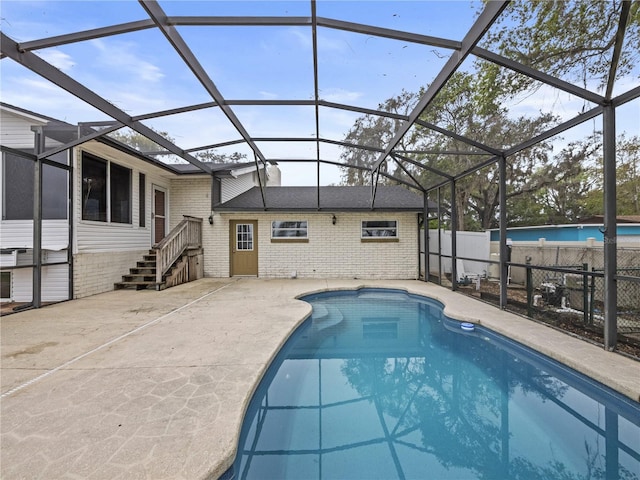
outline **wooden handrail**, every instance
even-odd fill
[[[160,242],[152,247],[156,254],[156,283],[160,284],[164,275],[178,258],[183,254],[185,250],[195,248],[201,248],[202,244],[202,218],[198,218],[185,215],[182,221]]]

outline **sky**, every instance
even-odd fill
[[[37,54],[131,116],[213,101],[208,93],[156,28],[39,50]],[[315,95],[311,28],[304,26],[270,27],[204,26],[178,26],[178,31],[225,100],[312,100]],[[403,90],[415,92],[432,81],[453,52],[444,49],[327,28],[318,27],[318,95],[323,100],[374,109]],[[141,5],[135,0],[91,1],[54,1],[2,0],[0,29],[15,41],[22,42],[149,18]],[[466,1],[319,1],[317,5],[317,16],[457,40],[461,40],[473,22],[479,4]],[[108,120],[107,116],[11,60],[0,60],[1,101],[72,123]],[[143,121],[146,125],[169,134],[180,148],[187,149],[240,139],[240,134],[217,107]],[[244,106],[233,106],[232,110],[252,137],[289,137],[312,139],[316,137],[315,110],[313,106]],[[311,16],[309,1],[159,1],[167,15],[258,16]],[[531,114],[552,109],[567,120],[584,106],[580,100],[544,87],[534,96],[516,99],[511,107],[513,114]],[[360,114],[322,106],[319,112],[320,138],[342,141]],[[258,146],[267,159],[316,159],[316,142],[294,142],[257,142]],[[283,185],[316,185],[316,164],[280,162]],[[339,183],[340,171],[334,166],[321,165],[320,184]],[[334,145],[320,144],[320,158],[340,162],[341,149]],[[254,156],[248,147],[235,145],[217,150],[222,153],[244,152],[251,161]],[[633,118],[638,111],[636,102],[627,115]]]

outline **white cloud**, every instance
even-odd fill
[[[320,93],[320,97],[324,100],[331,102],[337,103],[352,104],[362,97],[364,93],[355,91],[350,91],[338,88],[331,88],[333,89],[322,90]]]
[[[57,49],[52,49],[48,50],[44,50],[39,53],[39,55],[42,59],[51,64],[62,71],[68,73],[76,64],[76,63],[71,56]]]
[[[264,91],[259,91],[259,95],[260,95],[262,99],[270,100],[274,100],[279,98],[278,94],[272,92]]]
[[[160,68],[136,55],[134,51],[136,44],[125,42],[111,42],[107,45],[104,41],[98,39],[91,42],[94,47],[98,50],[100,54],[96,60],[103,67],[112,67],[117,68],[119,72],[130,75],[132,79],[144,82],[160,82],[165,76]]]

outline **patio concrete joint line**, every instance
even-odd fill
[[[1,394],[0,399],[7,397],[57,372],[66,368],[82,359],[95,353],[115,343],[155,324],[166,318],[175,314],[228,287],[233,282],[222,286],[214,290],[203,295],[196,299],[169,312],[111,340],[89,351],[77,356],[53,369],[48,370],[42,374]]]

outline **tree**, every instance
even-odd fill
[[[164,151],[165,149],[153,141],[136,131],[127,128],[123,128],[109,134],[110,137],[143,153]],[[175,144],[175,140],[169,136],[168,132],[160,131],[153,129],[156,133]]]
[[[616,209],[618,215],[640,215],[640,136],[627,137],[621,134],[616,145],[616,188]],[[595,179],[593,187],[588,193],[584,200],[586,213],[590,215],[603,215],[604,209],[602,162],[602,152],[598,151],[596,156],[593,179]]]
[[[617,210],[619,215],[640,215],[640,136],[635,136],[628,138],[622,135],[617,144],[617,153],[618,167],[616,171],[617,177]]]
[[[472,73],[456,72],[420,118],[437,125],[453,133],[467,137],[497,149],[501,149],[518,144],[548,129],[557,119],[552,115],[541,113],[535,118],[511,118],[506,110],[479,94]],[[456,205],[458,229],[487,229],[497,227],[497,211],[499,204],[499,191],[498,168],[495,164],[465,176],[456,182]],[[548,163],[549,143],[543,142],[509,157],[507,163],[507,198],[521,196],[537,190],[550,180],[542,176],[532,177],[533,172]],[[460,152],[453,154],[427,156],[424,160],[426,165],[451,174],[460,174],[475,166],[481,157],[465,153],[478,150],[457,139],[424,129],[421,141],[421,149]],[[428,182],[434,176],[430,174],[422,177]]]
[[[607,84],[613,47],[615,42],[622,5],[620,1],[606,2],[591,0],[576,2],[534,0],[530,2],[512,2],[480,42],[480,46],[561,79],[582,83],[584,87],[594,90]],[[553,114],[542,112],[532,117],[514,117],[503,107],[509,99],[537,90],[543,84],[526,76],[478,58],[469,70],[455,72],[420,117],[424,121],[492,147],[503,150],[536,136],[559,122]],[[575,218],[594,209],[583,198],[591,199],[596,187],[590,168],[582,162],[594,155],[593,142],[588,139],[570,145],[552,162],[550,142],[540,143],[509,157],[507,161],[507,198],[515,213],[514,222],[534,224],[559,219]],[[496,227],[499,207],[498,171],[496,163],[469,174],[482,160],[478,150],[457,138],[415,125],[396,148],[426,152],[411,158],[427,167],[423,169],[408,161],[403,166],[427,188],[442,184],[447,175],[456,177],[454,200],[443,194],[445,208],[453,202],[456,206],[458,229],[483,229]],[[640,201],[637,166],[637,139],[623,149],[628,158],[618,170],[619,190],[626,192],[619,211],[637,212]],[[640,3],[632,1],[625,39],[616,74],[617,79],[634,73],[640,53],[635,46],[640,43]],[[365,116],[358,120],[348,136],[348,141],[363,144],[377,139],[385,146],[397,129],[392,121]],[[404,93],[382,105],[393,105],[395,111],[411,112],[407,98],[416,99],[422,95]],[[367,152],[356,155],[343,155],[343,160],[357,160],[359,166],[370,166],[380,155]],[[344,183],[351,184],[366,176],[359,173],[359,179],[345,176]],[[394,176],[407,177],[403,170],[396,169]],[[626,205],[632,198],[633,205]]]
[[[136,131],[128,129],[121,129],[109,134],[109,136],[143,153],[153,154],[159,152],[166,152],[164,148]],[[194,156],[203,162],[220,163],[235,163],[247,158],[246,154],[235,152],[231,154],[222,154],[216,153],[214,149],[209,149],[197,152]],[[158,134],[173,143],[176,141],[166,132],[152,129]]]
[[[565,1],[534,0],[525,2],[511,2],[504,13],[482,39],[481,46],[514,60],[565,80],[579,82],[586,88],[601,88],[607,83],[613,46],[615,41],[623,1],[617,0],[605,2],[597,0]],[[640,51],[637,47],[640,43],[640,2],[631,2],[629,20],[625,34],[625,47],[621,52],[616,77],[621,78],[631,73],[640,58]],[[494,64],[485,63],[481,66],[484,71],[481,77],[485,80],[501,86],[491,98],[496,98],[506,93],[515,94],[540,86],[530,78],[506,69],[500,69]],[[492,93],[487,84],[482,90]]]
[[[344,139],[345,142],[352,143],[355,147],[344,147],[340,157],[343,162],[360,168],[342,168],[342,185],[364,185],[371,182],[371,173],[365,170],[371,168],[379,157],[380,153],[377,149],[384,148],[394,136],[402,121],[398,119],[368,114],[357,119],[353,126]],[[403,90],[398,96],[387,100],[378,107],[380,111],[408,116],[418,99],[417,94]],[[408,146],[410,139],[403,140],[399,148]],[[385,177],[380,177],[381,183],[386,183]],[[382,171],[386,172],[387,165],[382,166]],[[369,150],[365,147],[374,147]],[[357,148],[359,146],[366,148]]]
[[[241,161],[246,160],[246,154],[237,152],[233,152],[232,154],[224,154],[216,153],[214,149],[210,149],[202,151],[196,153],[195,157],[204,162],[219,163],[236,163]]]
[[[532,196],[520,202],[510,205],[509,225],[561,224],[574,222],[588,214],[587,204],[584,200],[597,184],[595,168],[596,158],[601,152],[602,143],[600,134],[595,134],[586,139],[570,143],[555,156],[544,169],[540,169],[533,173],[534,178],[542,176],[546,179],[542,188],[532,193]],[[533,206],[535,211],[517,218],[512,212],[521,212],[524,205]]]

